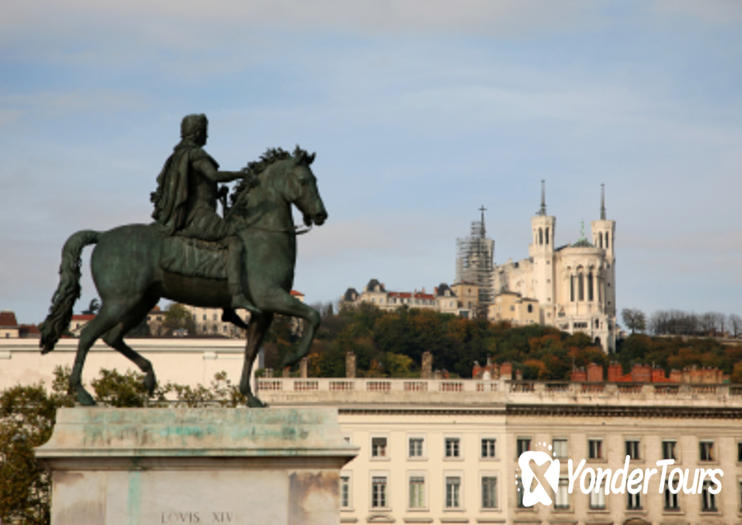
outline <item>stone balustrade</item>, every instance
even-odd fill
[[[603,383],[511,380],[368,378],[258,378],[257,383],[258,396],[270,403],[298,403],[302,404],[327,403],[339,405],[365,403],[418,403],[426,401],[456,405],[465,404],[485,405],[502,404],[573,404],[646,405],[716,406],[742,409],[742,385],[718,384],[624,383]]]

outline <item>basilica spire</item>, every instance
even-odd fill
[[[541,204],[540,209],[538,213],[538,215],[546,215],[545,189],[545,180],[541,179]]]
[[[602,220],[606,220],[605,196],[605,184],[601,182],[601,202],[600,219]]]

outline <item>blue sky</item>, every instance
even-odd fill
[[[359,1],[355,2],[225,1],[206,6],[191,0],[167,3],[135,0],[119,5],[90,0],[25,2],[9,0],[0,21],[0,247],[0,309],[14,309],[22,323],[42,320],[56,284],[61,245],[73,231],[149,221],[155,178],[177,138],[181,116],[202,111],[210,117],[209,151],[225,169],[237,169],[269,147],[300,145],[318,153],[314,167],[330,220],[300,239],[296,286],[310,302],[336,300],[348,286],[361,287],[373,276],[397,290],[428,288],[455,279],[455,238],[466,234],[480,204],[487,207],[488,232],[496,241],[495,262],[527,257],[531,218],[539,203],[539,180],[546,179],[548,211],[557,217],[557,244],[576,241],[581,225],[599,216],[600,183],[606,183],[608,216],[617,221],[617,307],[670,308],[740,314],[742,239],[739,202],[742,191],[742,3],[721,0],[589,1]],[[84,255],[82,310],[96,294],[89,273],[89,248]]]

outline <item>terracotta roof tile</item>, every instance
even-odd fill
[[[10,311],[2,311],[0,314],[0,327],[17,327],[18,325],[14,312]]]
[[[22,324],[19,326],[19,330],[21,337],[30,336],[35,336],[40,335],[40,331],[37,326],[38,325],[32,324]]]

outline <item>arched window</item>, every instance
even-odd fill
[[[578,300],[580,301],[584,301],[585,294],[584,293],[584,275],[582,272],[578,273]]]
[[[527,307],[527,311],[530,313],[534,312],[533,311],[533,306],[532,304],[528,304]]]
[[[539,245],[543,245],[543,232],[542,228],[539,228]]]
[[[574,302],[575,300],[575,285],[574,280],[575,282],[575,276],[571,274],[570,279],[570,301]]]
[[[545,244],[548,245],[549,245],[549,230],[548,226],[545,230]]]
[[[605,248],[608,249],[609,247],[609,233],[607,232],[605,232]]]
[[[593,276],[592,272],[590,272],[587,277],[588,281],[588,301],[593,301]]]
[[[602,250],[603,246],[603,237],[599,232],[598,237],[599,242],[599,246]]]

